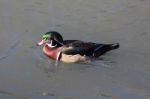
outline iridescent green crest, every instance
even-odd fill
[[[49,39],[50,35],[46,34],[48,35],[43,34],[45,35],[42,35],[42,39],[46,41]]]
[[[63,38],[62,37],[58,32],[54,31],[48,31],[50,32],[46,32],[46,33],[42,35],[42,39],[46,41],[50,40],[49,39],[50,37],[51,39],[51,37],[60,42],[63,42]]]

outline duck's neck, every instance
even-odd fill
[[[57,47],[53,48],[51,48],[47,45],[46,44],[43,48],[43,50],[44,54],[51,58],[55,60],[57,60],[57,55],[58,57],[57,53],[58,55]]]
[[[48,51],[57,50],[57,47],[50,47],[47,45],[46,45],[42,48],[45,49]]]

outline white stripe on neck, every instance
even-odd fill
[[[57,46],[57,44],[53,46],[52,44],[52,40],[51,40],[49,45],[47,42],[47,45],[51,48],[53,48]]]

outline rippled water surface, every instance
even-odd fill
[[[0,0],[0,99],[150,99],[150,28],[150,0]],[[41,34],[50,30],[55,30],[62,33],[64,39],[76,39],[88,41],[104,43],[119,42],[121,46],[120,49],[115,50],[106,54],[98,60],[91,62],[75,64],[68,64],[60,63],[55,67],[55,62],[49,59],[45,56],[43,54],[40,46],[39,48],[35,46],[40,39]]]

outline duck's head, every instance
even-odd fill
[[[58,32],[54,31],[48,31],[50,32],[46,32],[46,33],[42,35],[42,39],[41,42],[40,42],[37,44],[38,46],[43,45],[47,45],[51,48],[63,46],[63,38],[62,37]]]

